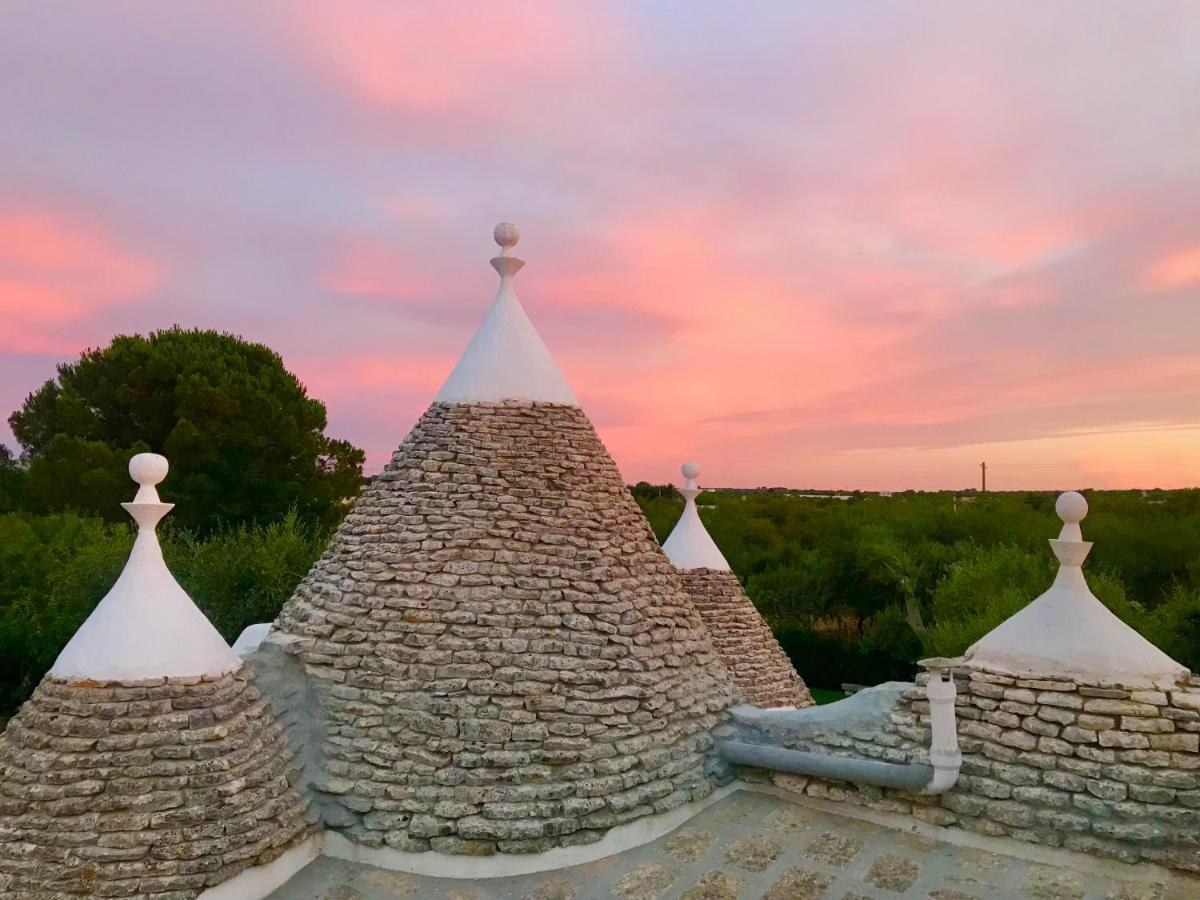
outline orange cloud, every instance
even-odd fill
[[[1157,291],[1169,291],[1193,285],[1200,285],[1200,245],[1173,252],[1159,258],[1149,265],[1143,273],[1143,282],[1149,289]]]
[[[54,214],[23,211],[0,211],[0,314],[6,319],[6,327],[0,335],[0,348],[18,352],[76,352],[80,345],[66,338],[67,326],[111,306],[137,298],[157,283],[159,276],[155,265],[118,247],[110,237],[89,225]]]

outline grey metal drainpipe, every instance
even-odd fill
[[[756,744],[731,740],[718,742],[718,751],[723,758],[734,764],[843,781],[913,791],[921,790],[934,779],[935,771],[931,766],[916,764],[899,764]]]
[[[784,772],[938,795],[950,790],[957,781],[962,759],[958,748],[955,711],[956,688],[949,670],[954,660],[933,659],[921,661],[931,672],[926,689],[931,711],[931,732],[930,765],[890,763],[818,752],[797,750],[737,740],[722,740],[717,743],[718,753],[730,763]]]

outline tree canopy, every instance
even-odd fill
[[[293,510],[305,520],[334,521],[360,489],[364,452],[347,442],[326,436],[326,409],[284,365],[280,356],[267,347],[230,334],[178,327],[149,334],[116,336],[107,348],[87,350],[77,361],[58,365],[57,378],[46,382],[8,419],[28,467],[21,487],[24,507],[46,511],[73,509],[120,521],[124,516],[118,504],[130,497],[127,460],[136,452],[153,451],[169,457],[172,472],[160,490],[164,499],[178,504],[173,520],[203,533],[221,525],[276,521]]]

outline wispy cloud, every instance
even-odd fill
[[[1002,486],[1195,484],[1200,362],[1200,201],[1192,129],[1200,117],[1199,22],[1190,3],[1094,4],[1086,11],[1037,3],[749,4],[554,3],[342,4],[309,1],[223,10],[197,3],[125,2],[60,14],[33,6],[10,12],[0,39],[5,138],[0,144],[1,407],[12,408],[63,359],[116,333],[178,324],[225,328],[272,345],[330,407],[331,428],[368,448],[370,466],[381,465],[449,371],[494,292],[489,231],[505,218],[522,225],[520,295],[629,478],[673,479],[679,459],[699,456],[713,482],[925,487],[971,483],[984,453]]]

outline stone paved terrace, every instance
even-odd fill
[[[466,900],[584,900],[589,897],[610,900],[799,900],[881,898],[931,898],[935,900],[971,900],[975,898],[1072,898],[1076,900],[1181,900],[1200,897],[1200,881],[1153,867],[1138,867],[912,823],[908,819],[863,812],[868,818],[851,818],[845,808],[810,800],[796,801],[756,790],[740,790],[712,804],[675,831],[641,847],[568,869],[510,878],[463,880],[417,876],[321,857],[272,895],[273,900],[391,900],[395,898]]]

